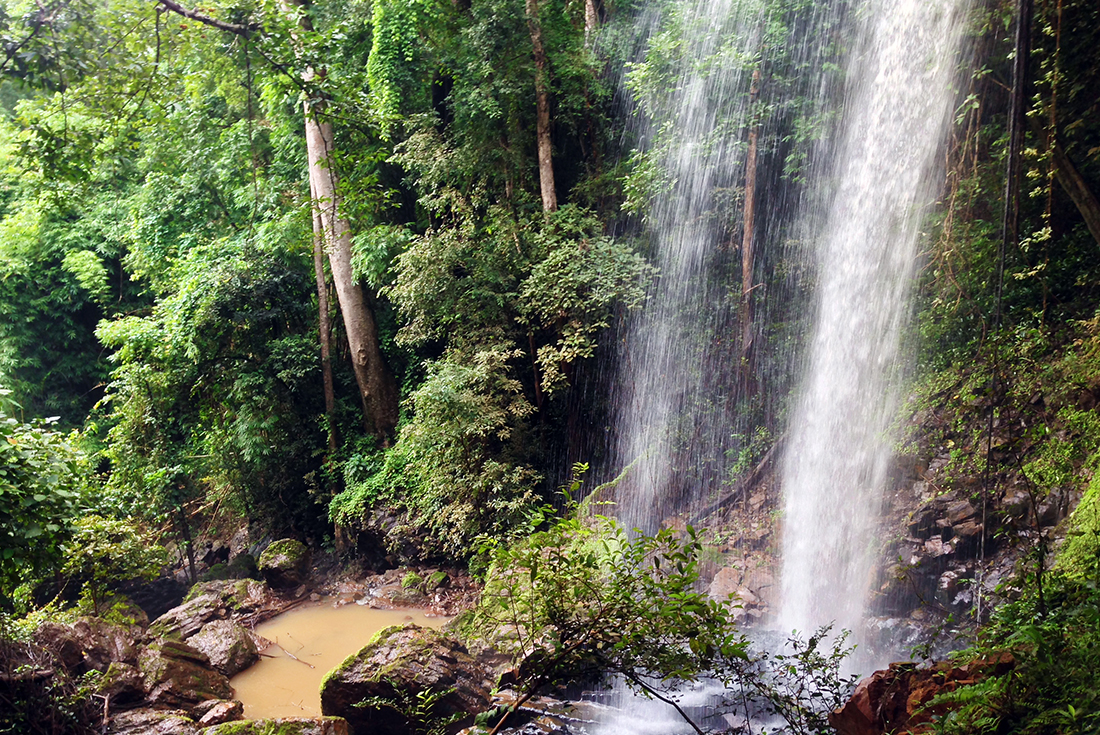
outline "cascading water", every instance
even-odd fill
[[[682,482],[673,479],[669,460],[679,445],[690,443],[695,453],[685,474],[698,477],[704,473],[719,445],[710,434],[727,422],[721,419],[731,398],[730,387],[715,383],[714,376],[729,374],[712,364],[719,359],[708,336],[720,332],[730,319],[721,306],[728,284],[706,277],[723,255],[718,245],[723,226],[715,216],[715,191],[727,190],[741,173],[740,136],[730,136],[727,131],[744,127],[748,102],[749,65],[729,61],[750,58],[758,51],[762,3],[737,0],[687,0],[675,8],[678,39],[682,42],[675,59],[674,91],[653,93],[641,103],[648,108],[651,128],[642,130],[667,190],[656,198],[647,216],[656,244],[655,260],[661,274],[653,288],[645,312],[631,324],[620,370],[615,460],[619,467],[630,465],[626,492],[619,493],[617,513],[627,526],[651,531],[661,522]],[[627,78],[645,74],[645,67],[639,64]],[[659,18],[643,16],[646,23],[656,23]]]
[[[921,220],[936,193],[936,166],[948,131],[970,0],[835,0],[790,4],[768,0],[685,0],[663,6],[672,23],[645,13],[649,47],[625,78],[645,114],[641,138],[664,190],[649,209],[647,221],[661,274],[643,314],[629,327],[620,357],[613,467],[630,467],[617,487],[618,514],[627,525],[652,530],[674,511],[696,512],[729,485],[729,455],[745,449],[744,437],[755,425],[782,434],[782,397],[801,370],[801,385],[791,411],[781,469],[784,504],[779,629],[807,633],[828,622],[858,632],[867,601],[876,518],[891,453],[889,427],[904,366],[899,345],[908,314]],[[774,110],[759,123],[752,70],[767,69],[771,61],[786,74],[757,103]],[[739,242],[760,248],[753,272],[743,279],[737,271]],[[750,175],[759,183],[755,234],[743,218]],[[799,168],[797,131],[815,130],[825,142],[809,146]],[[745,140],[756,125],[764,144],[758,174]],[[654,67],[674,80],[656,93],[643,83]],[[645,715],[657,732],[675,731],[672,721]],[[638,724],[607,728],[623,733]],[[743,327],[750,314],[753,339]],[[776,54],[776,40],[789,46]]]
[[[815,318],[803,384],[793,417],[781,475],[785,500],[782,554],[782,598],[778,621],[782,629],[808,632],[827,622],[859,633],[872,575],[873,533],[892,449],[889,430],[899,386],[899,343],[908,312],[922,216],[936,194],[936,170],[950,121],[955,79],[970,0],[875,0],[869,4],[849,65],[844,119],[832,159],[832,172],[816,185],[835,194],[823,200],[823,212],[803,212],[805,237],[816,242],[818,283]]]

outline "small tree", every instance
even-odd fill
[[[64,574],[83,580],[84,584],[82,596],[90,598],[93,614],[99,616],[108,586],[112,582],[140,577],[150,579],[156,576],[165,560],[164,549],[143,537],[131,521],[92,515],[75,521],[72,537],[64,547],[65,561],[62,570]]]
[[[49,428],[54,419],[23,423],[8,414],[4,404],[0,401],[0,588],[3,592],[0,599],[11,600],[14,586],[48,570],[57,562],[60,545],[69,532],[69,525],[77,510],[79,484],[78,465],[79,453],[62,434]],[[10,391],[0,390],[0,398],[6,397]]]
[[[520,697],[516,709],[546,687],[591,676],[619,675],[632,689],[671,705],[696,731],[702,733],[670,695],[683,683],[695,681],[712,669],[717,661],[746,657],[749,642],[735,630],[730,608],[697,591],[699,542],[690,526],[683,537],[666,528],[653,536],[630,534],[614,519],[596,514],[588,516],[586,507],[568,500],[566,517],[553,519],[547,506],[532,515],[528,537],[509,548],[496,548],[481,601],[471,621],[471,633],[483,639],[499,639],[501,630],[515,631],[514,636],[495,644],[513,656],[518,665]]]

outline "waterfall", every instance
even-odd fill
[[[808,632],[825,622],[856,630],[863,616],[870,585],[873,533],[892,448],[889,429],[905,364],[900,339],[907,321],[922,219],[936,195],[936,174],[950,122],[970,0],[822,0],[797,4],[770,0],[685,0],[660,4],[640,16],[647,43],[623,82],[641,109],[635,128],[657,192],[645,215],[659,273],[644,312],[633,320],[623,336],[613,414],[612,469],[628,468],[616,488],[617,513],[627,525],[651,531],[676,511],[693,515],[729,488],[733,455],[746,454],[750,432],[767,427],[772,440],[787,431],[780,472],[784,495],[780,627]],[[757,124],[765,146],[757,179],[755,244],[759,252],[745,297],[739,271],[748,132]],[[754,118],[752,70],[787,75],[763,91],[760,104],[774,111]],[[738,327],[746,303],[752,303],[752,341]],[[802,122],[820,141],[790,143]],[[656,90],[644,82],[654,72],[671,81]],[[785,399],[797,383],[798,389],[788,411]]]
[[[876,0],[870,3],[849,63],[843,120],[830,171],[815,184],[819,192],[836,192],[822,199],[821,210],[803,212],[805,237],[816,242],[818,283],[812,337],[782,468],[784,503],[780,627],[808,632],[829,621],[858,633],[872,577],[874,531],[892,449],[890,429],[904,367],[899,360],[901,333],[907,319],[922,218],[937,192],[936,174],[951,116],[956,74],[969,0]]]
[[[615,460],[619,467],[629,466],[617,513],[627,526],[653,531],[675,504],[685,485],[693,485],[712,468],[722,443],[715,433],[724,430],[733,387],[715,378],[730,374],[712,338],[729,328],[731,316],[723,305],[728,284],[709,275],[722,270],[719,240],[723,227],[715,213],[715,191],[728,190],[741,174],[740,137],[727,134],[745,126],[748,101],[749,64],[759,45],[762,5],[758,0],[686,0],[675,8],[681,45],[673,62],[674,89],[642,100],[647,112],[641,132],[664,188],[646,214],[656,247],[654,259],[661,272],[649,295],[646,311],[630,325],[620,369]],[[693,449],[688,464],[675,478],[669,460],[687,442]],[[655,26],[660,18],[649,14],[642,21]],[[641,64],[627,78],[646,72]]]

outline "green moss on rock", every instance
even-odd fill
[[[204,729],[201,735],[349,735],[348,725],[343,718],[335,717],[307,718],[287,718],[237,721],[214,726]]]
[[[310,555],[308,548],[302,543],[294,539],[281,539],[270,544],[261,555],[258,563],[259,571],[267,582],[273,587],[289,588],[303,584],[309,575]]]

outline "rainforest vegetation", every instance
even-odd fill
[[[667,549],[691,570],[699,545],[658,536],[634,547],[610,519],[587,525],[556,490],[572,481],[573,464],[605,459],[616,344],[659,273],[646,211],[671,188],[657,161],[675,132],[666,94],[688,25],[674,0],[214,0],[193,7],[168,0],[2,0],[0,18],[0,634],[15,641],[45,615],[104,614],[115,582],[157,575],[165,563],[181,564],[196,581],[194,544],[236,521],[345,557],[462,565],[499,586],[507,563],[526,570],[537,542],[561,550],[604,533],[622,572]],[[1013,672],[955,692],[938,726],[949,732],[1093,732],[1100,724],[1100,478],[1100,104],[1100,6],[1093,0],[1027,0],[1023,44],[1016,36],[1017,3],[985,0],[967,18],[976,66],[961,80],[940,202],[927,219],[911,341],[916,358],[909,409],[903,451],[946,451],[958,481],[983,477],[980,493],[1021,481],[1036,502],[1056,491],[1083,498],[1057,537],[1037,531],[999,609],[984,614],[964,656],[979,657],[1008,646],[1020,662]],[[783,433],[794,375],[778,347],[803,340],[809,311],[768,302],[745,267],[797,293],[813,289],[804,254],[780,215],[754,236],[788,244],[752,261],[752,212],[799,198],[808,157],[832,131],[842,94],[843,37],[807,53],[795,36],[825,6],[856,6],[834,0],[750,0],[762,19],[759,52],[746,57],[722,46],[697,64],[737,68],[752,78],[750,123],[719,129],[744,145],[706,216],[722,224],[721,295],[746,327],[698,337],[724,343],[729,362],[750,365],[743,412],[714,469],[731,484],[748,475]],[[693,678],[722,653],[728,664],[745,654],[720,606],[636,608],[623,609],[613,641],[590,635],[578,660],[552,658],[532,686],[574,675],[579,668]],[[648,649],[643,625],[651,615],[705,638],[680,661]],[[527,614],[552,629],[539,600],[565,599],[570,577],[538,581],[532,569]],[[691,578],[661,584],[624,573],[647,597],[690,594]],[[79,688],[56,696],[60,723],[83,718]],[[582,554],[546,573],[599,576],[608,568],[577,566]],[[810,67],[832,74],[824,97],[806,86]],[[770,179],[746,175],[748,158],[769,162]],[[475,621],[501,621],[489,594]],[[753,314],[773,311],[769,330],[752,333]],[[1013,88],[1023,99],[1013,144]],[[1019,52],[1025,77],[1013,84]]]

